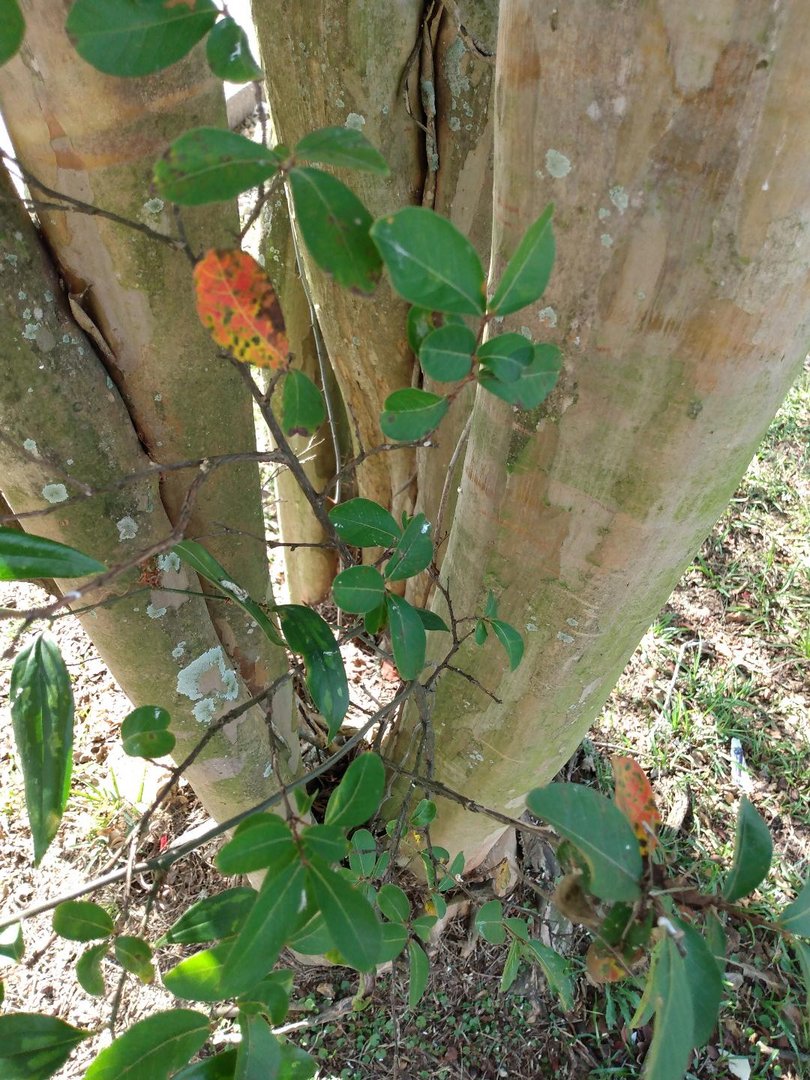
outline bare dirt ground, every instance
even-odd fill
[[[744,784],[775,838],[775,862],[764,898],[780,905],[794,896],[810,867],[810,640],[808,435],[810,431],[810,380],[806,376],[790,396],[730,507],[633,656],[593,732],[562,775],[611,790],[609,754],[630,752],[649,773],[665,818],[664,843],[677,868],[704,884],[717,880],[732,851],[736,806]],[[353,1012],[344,1006],[356,989],[355,973],[339,968],[302,969],[295,988],[291,1035],[322,1062],[321,1078],[441,1078],[636,1077],[649,1039],[649,1029],[632,1032],[628,1026],[641,992],[631,981],[598,991],[580,973],[575,1010],[562,1014],[537,971],[524,968],[508,995],[498,991],[506,951],[474,939],[468,920],[459,919],[432,950],[430,989],[416,1009],[407,1009],[407,975],[401,968],[378,979],[369,1007]],[[7,712],[8,669],[2,672],[0,738],[0,911],[11,912],[68,890],[103,870],[154,793],[163,770],[122,755],[117,729],[130,707],[75,618],[65,616],[52,626],[73,679],[76,708],[74,789],[58,836],[39,868],[33,870],[21,782]],[[696,1077],[788,1078],[809,1075],[807,994],[793,956],[775,937],[743,920],[730,928],[726,993],[718,1030],[692,1066]],[[104,1031],[120,972],[112,959],[103,962],[108,994],[95,999],[78,987],[73,970],[82,946],[52,936],[49,914],[25,922],[25,960],[5,970],[5,1011],[42,1011],[103,1033],[82,1045],[58,1077],[75,1080],[110,1035]],[[144,933],[154,941],[192,901],[222,888],[210,845],[169,870]],[[192,792],[183,785],[152,823],[143,854],[150,855],[205,817]],[[130,976],[123,992],[118,1027],[176,1003],[158,982],[145,986]],[[544,884],[545,860],[525,851],[523,883],[505,906],[535,917],[537,931],[549,935],[548,922],[530,882]],[[378,696],[389,687],[358,652],[347,658],[351,681]],[[26,609],[44,598],[33,585],[0,585],[0,605]],[[135,879],[129,932],[138,933],[150,882]],[[739,739],[748,766],[743,778],[732,779],[731,739]],[[576,931],[564,940],[579,972],[587,939]],[[180,946],[160,950],[158,966],[165,971],[181,954]],[[113,912],[121,905],[122,889],[108,888],[101,900]],[[0,646],[10,638],[14,624],[0,624]],[[224,1045],[232,1035],[226,1021],[216,1037]]]

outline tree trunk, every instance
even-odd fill
[[[566,360],[561,382],[548,402],[535,412],[519,412],[479,390],[460,493],[443,572],[460,616],[480,612],[488,587],[528,643],[518,672],[506,674],[503,653],[492,638],[481,652],[471,644],[456,661],[502,699],[501,705],[450,673],[439,686],[433,713],[436,775],[484,804],[520,814],[527,789],[547,782],[585,734],[638,641],[726,504],[802,362],[810,329],[810,197],[810,90],[804,77],[810,32],[802,3],[724,3],[710,12],[699,2],[623,6],[503,0],[497,49],[492,284],[497,281],[525,229],[551,199],[556,204],[557,264],[546,297],[501,325],[560,342]],[[477,863],[500,831],[456,805],[442,805],[431,839]],[[406,726],[392,744],[393,757],[405,756],[413,731]]]

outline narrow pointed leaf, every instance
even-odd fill
[[[546,288],[554,262],[555,244],[552,227],[553,206],[549,204],[537,220],[529,227],[508,264],[489,306],[490,311],[499,315],[506,315],[517,311],[538,299]]]
[[[20,47],[24,38],[25,30],[25,22],[17,0],[0,0],[0,64],[4,63],[14,56]]]
[[[349,965],[361,971],[371,971],[378,962],[382,935],[379,921],[373,909],[365,898],[341,876],[332,871],[326,863],[314,856],[309,862],[307,873],[308,889],[321,910],[334,946]]]
[[[706,942],[697,930],[689,924],[679,920],[678,924],[684,934],[682,946],[687,955],[683,958],[686,978],[689,987],[693,1010],[693,1045],[697,1047],[703,1046],[709,1039],[716,1025],[723,989],[723,981],[716,960]]]
[[[57,645],[49,634],[41,633],[19,653],[13,665],[9,696],[14,734],[24,776],[26,804],[33,841],[35,862],[39,863],[57,831],[69,792],[72,761],[74,703],[69,677]]]
[[[152,954],[151,948],[146,941],[135,935],[119,935],[115,941],[114,948],[116,959],[125,970],[135,975],[145,984],[151,983],[154,979],[155,971],[151,962]]]
[[[45,1080],[59,1070],[79,1043],[90,1036],[91,1032],[74,1028],[58,1018],[34,1013],[19,1012],[0,1016],[0,1075],[5,1080]]]
[[[415,941],[411,939],[408,943],[409,967],[408,1006],[413,1009],[421,999],[426,989],[429,977],[430,969],[428,957],[421,945]]]
[[[367,633],[374,635],[379,633],[385,626],[387,622],[387,608],[383,602],[379,607],[368,613],[364,617],[364,627]]]
[[[326,419],[326,411],[323,396],[316,384],[302,372],[292,368],[285,376],[282,397],[283,428],[287,435],[309,435],[314,433]]]
[[[791,942],[792,947],[801,971],[805,989],[805,1010],[806,1022],[810,1023],[810,946],[798,938],[794,938]]]
[[[779,918],[779,924],[790,933],[810,938],[810,878],[808,878],[795,900],[786,907]]]
[[[429,610],[417,608],[416,610],[426,630],[450,632],[450,629],[439,615]]]
[[[281,1046],[262,1015],[242,1015],[238,1018],[242,1037],[237,1047],[237,1056],[233,1080],[266,1080],[277,1077],[281,1058]]]
[[[706,943],[722,976],[726,969],[727,935],[724,927],[718,916],[714,911],[710,911],[706,917],[705,930]]]
[[[154,166],[155,185],[159,193],[166,199],[183,206],[194,206],[229,200],[271,178],[278,170],[279,158],[273,151],[243,136],[225,129],[210,127],[192,128],[174,140]]]
[[[506,652],[510,667],[513,672],[519,665],[524,655],[524,643],[520,633],[510,624],[500,619],[490,619],[490,625],[495,635]]]
[[[661,822],[661,818],[649,780],[639,764],[632,757],[613,755],[611,759],[615,782],[614,802],[631,823],[639,843],[640,849],[643,855],[654,850],[657,845],[656,835]]]
[[[245,32],[232,18],[226,17],[217,22],[209,34],[206,43],[206,53],[209,66],[217,77],[233,83],[242,83],[262,79],[263,72],[251,54],[249,41]]]
[[[573,844],[586,860],[591,875],[590,888],[593,894],[605,900],[634,900],[639,894],[638,882],[641,876],[643,865],[637,842],[629,822],[615,805],[595,790],[576,784],[553,783],[548,786],[531,791],[527,798],[527,804],[532,813],[551,824],[559,833]]]
[[[284,605],[277,608],[285,638],[290,649],[303,656],[307,671],[307,685],[317,707],[327,721],[330,739],[337,732],[348,708],[349,698],[347,677],[338,645],[328,624],[315,612],[301,605]]]
[[[80,56],[99,71],[118,77],[138,77],[151,74],[169,66],[183,57],[201,40],[214,24],[218,11],[213,0],[75,0],[67,17],[66,30]]]
[[[304,955],[320,955],[326,953],[333,945],[331,936],[325,922],[322,912],[316,910],[299,929],[293,932],[288,941],[289,946]]]
[[[523,948],[520,942],[513,940],[509,948],[502,975],[499,988],[501,993],[505,993],[511,986],[514,982],[517,976],[523,955]]]
[[[103,996],[107,990],[101,968],[102,962],[109,950],[109,942],[104,942],[89,947],[79,958],[76,964],[76,974],[77,980],[85,992],[93,996]]]
[[[470,372],[476,345],[476,336],[468,327],[450,324],[438,328],[427,334],[419,349],[419,362],[425,374],[438,382],[454,382],[467,376]]]
[[[661,949],[654,971],[653,999],[655,1011],[653,1040],[645,1060],[643,1075],[644,1080],[682,1080],[690,1059],[693,1046],[693,1009],[685,963],[672,939],[668,937],[661,943]]]
[[[234,1071],[236,1062],[237,1052],[234,1048],[187,1066],[174,1074],[172,1080],[234,1080]]]
[[[394,392],[386,399],[380,419],[380,425],[383,432],[388,438],[399,441],[411,441],[421,439],[436,428],[450,408],[447,398],[416,388],[405,388]]]
[[[385,783],[385,772],[381,759],[375,753],[365,753],[356,757],[349,766],[337,788],[332,793],[328,802],[324,818],[327,824],[349,828],[365,823],[377,810],[383,795]]]
[[[424,668],[426,649],[426,633],[418,612],[404,599],[389,593],[385,596],[394,657],[399,674],[403,680],[416,679]]]
[[[381,274],[381,261],[368,233],[373,220],[367,209],[352,191],[333,176],[311,167],[295,167],[290,170],[289,177],[297,221],[306,245],[314,261],[340,285],[364,293],[373,292]]]
[[[195,1054],[207,1040],[209,1033],[209,1023],[207,1017],[196,1011],[184,1009],[173,1010],[154,1014],[132,1026],[101,1052],[85,1073],[84,1080],[166,1080]]]
[[[105,909],[91,901],[78,900],[63,902],[55,908],[52,922],[54,933],[69,940],[84,942],[107,937],[113,932],[113,921]]]
[[[46,578],[81,577],[107,570],[102,563],[70,547],[49,539],[0,525],[0,581],[24,580],[28,578]]]
[[[220,850],[216,857],[216,863],[220,872],[227,875],[246,874],[265,869],[275,872],[293,861],[297,851],[290,828],[282,818],[270,812],[255,814],[240,823],[233,836]]]
[[[734,855],[731,869],[724,882],[722,892],[724,899],[729,902],[733,902],[753,892],[766,876],[770,867],[773,847],[770,833],[766,824],[746,797],[742,795],[737,820]]]
[[[236,360],[259,367],[274,369],[287,366],[289,349],[283,316],[272,284],[259,264],[247,252],[235,250],[219,250],[211,249],[196,264],[193,274],[197,309],[201,322],[210,332],[215,342],[227,349]]]
[[[289,1000],[293,979],[293,972],[289,970],[278,970],[272,972],[252,988],[248,994],[241,995],[238,1000],[239,1008],[245,1012],[259,1012],[266,1016],[276,1025],[282,1024],[289,1011]]]
[[[333,582],[333,595],[336,606],[346,612],[364,614],[377,609],[384,600],[385,592],[385,580],[375,567],[359,565],[347,569],[336,576]]]
[[[405,529],[385,568],[385,578],[389,581],[400,581],[416,575],[430,565],[433,557],[433,543],[431,533],[431,526],[423,513],[414,516]]]
[[[294,150],[294,157],[298,160],[356,169],[386,176],[390,170],[382,155],[361,132],[353,128],[339,127],[328,127],[308,133],[300,140]]]
[[[21,923],[15,923],[0,931],[0,956],[11,960],[16,963],[21,959],[24,954],[24,941]]]
[[[569,961],[551,948],[536,940],[532,939],[526,943],[523,954],[533,960],[541,969],[550,987],[558,996],[561,1006],[566,1013],[574,1009],[574,982]]]
[[[173,925],[161,940],[161,944],[183,944],[204,943],[221,940],[235,934],[251,909],[257,895],[256,890],[248,887],[237,887],[203,899],[192,905]]]
[[[171,718],[167,711],[157,706],[141,706],[130,713],[123,721],[121,727],[121,736],[124,752],[129,756],[151,758],[159,758],[171,753],[176,743],[175,736],[168,730]]]
[[[387,548],[395,545],[400,538],[402,531],[391,514],[379,504],[365,498],[355,498],[332,508],[329,512],[329,517],[339,536],[346,544],[362,547],[378,546]]]
[[[451,222],[425,207],[407,207],[394,214],[378,219],[371,230],[372,237],[384,261],[395,290],[409,302],[430,310],[461,314],[482,315],[485,308],[484,271],[475,249]]]

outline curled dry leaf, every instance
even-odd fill
[[[615,803],[629,820],[638,839],[642,855],[646,855],[655,849],[657,842],[656,834],[661,822],[661,818],[650,783],[645,773],[633,758],[614,754],[611,758],[615,780]]]
[[[274,369],[287,366],[289,348],[282,312],[272,284],[259,264],[248,253],[238,250],[220,250],[212,249],[195,265],[194,282],[197,311],[202,322],[210,331],[216,343],[228,349],[237,360],[260,367]]]

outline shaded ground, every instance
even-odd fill
[[[679,870],[706,884],[721,873],[714,859],[730,859],[740,785],[731,781],[731,739],[740,739],[749,772],[752,799],[772,831],[776,855],[765,898],[780,904],[795,895],[810,866],[810,587],[810,484],[806,465],[810,425],[810,380],[805,376],[782,410],[731,505],[633,657],[592,734],[562,774],[611,791],[610,753],[632,753],[648,771],[668,825],[662,837]],[[432,950],[430,990],[415,1009],[407,1009],[407,976],[401,967],[377,980],[370,1007],[347,1012],[357,977],[344,969],[303,969],[298,981],[290,1035],[323,1061],[323,1077],[430,1078],[638,1077],[649,1031],[627,1029],[640,993],[630,982],[597,991],[579,976],[575,1010],[563,1015],[536,970],[523,968],[508,995],[498,993],[506,951],[474,939],[468,917],[461,916]],[[20,773],[14,757],[5,710],[0,730],[0,910],[17,910],[38,897],[59,894],[103,870],[160,781],[161,771],[122,756],[116,729],[130,708],[74,618],[59,619],[53,628],[74,680],[77,710],[74,791],[58,837],[38,870],[32,870],[30,841],[24,822]],[[716,1037],[696,1059],[693,1076],[795,1077],[809,1075],[807,1003],[793,958],[773,936],[744,922],[731,929],[725,1000]],[[26,923],[26,962],[7,970],[4,1010],[41,1010],[94,1029],[106,1022],[119,971],[106,960],[107,998],[91,998],[77,986],[72,968],[83,946],[51,939],[49,915]],[[222,887],[208,847],[171,870],[148,920],[147,935],[155,940],[190,902]],[[146,855],[204,819],[190,788],[184,786],[151,825]],[[534,853],[524,862],[525,881],[509,899],[507,914],[534,915],[537,934],[550,933],[534,886],[546,887],[545,860]],[[128,980],[120,1016],[127,1023],[176,1001],[157,985],[142,987]],[[27,608],[42,597],[33,586],[0,585],[0,604]],[[82,1046],[58,1076],[74,1080],[98,1049],[104,1037]],[[580,972],[586,937],[577,932],[561,940]],[[132,931],[137,932],[148,884],[135,880]],[[347,659],[356,686],[370,678],[358,653]],[[171,967],[182,951],[161,950],[160,969]],[[121,889],[110,888],[103,898],[112,911],[120,904]],[[10,636],[11,625],[0,623],[0,644]],[[227,1042],[230,1030],[225,1022],[218,1038]],[[386,692],[377,675],[373,695]],[[1,700],[7,702],[7,670]]]

